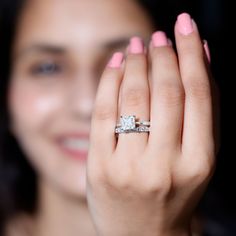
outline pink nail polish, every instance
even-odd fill
[[[123,61],[124,56],[122,52],[117,52],[115,53],[114,53],[108,64],[108,67],[113,68],[120,68]]]
[[[209,63],[211,62],[211,56],[208,44],[207,40],[203,40],[204,45],[203,43],[203,45],[205,52],[206,55]]]
[[[177,28],[180,33],[186,36],[192,33],[193,31],[193,25],[191,16],[187,13],[183,13],[179,15],[177,19]]]
[[[134,37],[130,39],[130,41],[129,52],[133,54],[139,54],[144,52],[144,45],[142,40],[140,40],[142,39],[138,37]]]
[[[168,45],[168,41],[165,33],[166,32],[159,31],[155,32],[152,36],[152,40],[154,48],[155,47],[167,46]]]

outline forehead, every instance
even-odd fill
[[[28,43],[31,41],[45,41],[45,40],[60,44],[70,43],[70,45],[77,44],[83,45],[84,44],[88,45],[89,43],[100,42],[124,35],[128,35],[137,34],[144,35],[152,30],[152,25],[150,19],[143,9],[139,5],[136,0],[28,0],[19,20],[17,39],[17,45],[18,47]]]

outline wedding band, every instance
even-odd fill
[[[115,129],[115,133],[117,134],[124,133],[133,133],[131,132],[135,133],[146,132],[150,132],[150,127],[142,126],[138,126],[140,127],[137,127],[131,130],[125,130],[120,127],[118,127]]]

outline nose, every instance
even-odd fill
[[[69,92],[68,106],[70,111],[70,114],[75,118],[86,122],[90,121],[95,100],[96,91],[97,87],[96,81],[97,81],[94,75],[90,72],[85,72],[87,73],[81,73],[75,78],[71,84],[71,88]]]

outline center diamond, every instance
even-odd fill
[[[135,129],[135,116],[121,116],[120,121],[122,129],[125,130]]]

